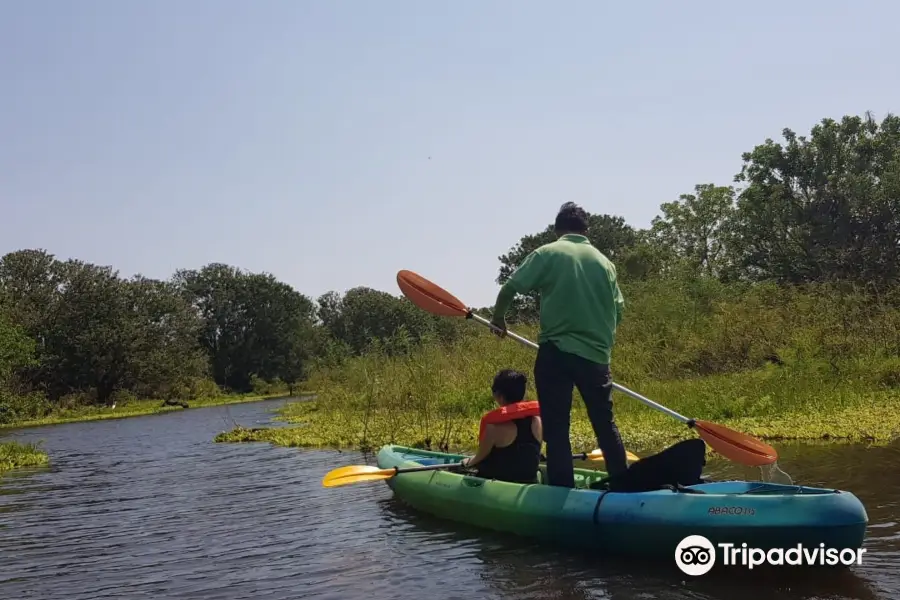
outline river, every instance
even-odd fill
[[[543,547],[526,540],[463,527],[417,514],[397,502],[383,482],[322,489],[321,476],[333,467],[366,462],[359,453],[281,448],[263,444],[215,444],[212,437],[238,423],[249,427],[265,425],[283,399],[116,420],[76,423],[7,432],[1,438],[42,442],[52,461],[50,469],[14,472],[0,479],[0,598],[5,600],[198,599],[309,600],[532,599],[577,600],[608,598],[616,600],[685,599],[900,599],[900,447],[866,449],[830,446],[812,449],[784,448],[781,466],[799,482],[850,489],[865,503],[871,520],[862,567],[812,577],[786,569],[775,578],[749,573],[746,579],[706,577],[691,578],[638,562],[601,561],[588,555]],[[735,475],[734,467],[718,466],[710,474]]]

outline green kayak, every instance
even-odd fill
[[[815,548],[858,549],[864,541],[868,519],[864,506],[854,494],[840,490],[749,481],[726,481],[697,484],[680,491],[666,489],[635,493],[619,493],[590,489],[590,484],[606,476],[601,470],[575,469],[576,489],[569,489],[539,484],[524,485],[484,479],[451,470],[435,470],[399,474],[387,480],[396,497],[418,510],[445,519],[603,553],[670,558],[686,535],[704,535],[712,544],[729,543],[762,549]],[[402,468],[459,462],[464,456],[389,445],[377,452],[378,468]],[[540,465],[541,482],[546,468]]]

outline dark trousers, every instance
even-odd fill
[[[534,367],[534,375],[543,428],[543,435],[547,448],[546,452],[548,483],[555,486],[574,487],[574,476],[570,435],[570,417],[574,387],[577,387],[584,401],[591,424],[605,459],[607,473],[612,476],[627,470],[626,453],[612,413],[612,382],[609,366],[591,362],[579,356],[561,351],[552,343],[546,342],[540,345]]]

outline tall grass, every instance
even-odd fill
[[[45,466],[49,463],[48,455],[44,452],[35,444],[23,444],[16,442],[2,442],[0,445],[0,474],[6,471],[18,468],[25,467]]]
[[[626,313],[612,357],[614,380],[690,417],[710,419],[768,439],[814,439],[828,438],[889,440],[900,432],[900,302],[858,290],[823,286],[804,288],[726,285],[712,281],[652,282],[626,288]],[[535,352],[510,340],[501,340],[473,323],[472,334],[448,346],[429,342],[406,354],[397,355],[376,346],[367,354],[315,373],[310,385],[319,391],[315,403],[290,405],[284,415],[288,421],[305,424],[299,428],[249,432],[243,429],[220,436],[220,440],[265,439],[287,445],[376,447],[387,442],[447,449],[472,449],[476,444],[479,415],[491,408],[490,383],[497,370],[514,367],[529,374],[529,397],[536,397],[531,376]],[[615,413],[629,448],[651,450],[691,434],[684,426],[617,392]],[[583,449],[596,447],[577,391],[573,411],[572,443]],[[539,334],[532,325],[512,328],[533,341]]]

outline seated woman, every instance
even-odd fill
[[[542,442],[542,427],[538,403],[534,401],[524,401],[527,380],[523,373],[508,369],[499,372],[493,380],[492,391],[494,399],[500,406],[483,416],[481,420],[478,451],[474,456],[463,460],[463,468],[476,467],[476,476],[516,483],[536,483]]]

